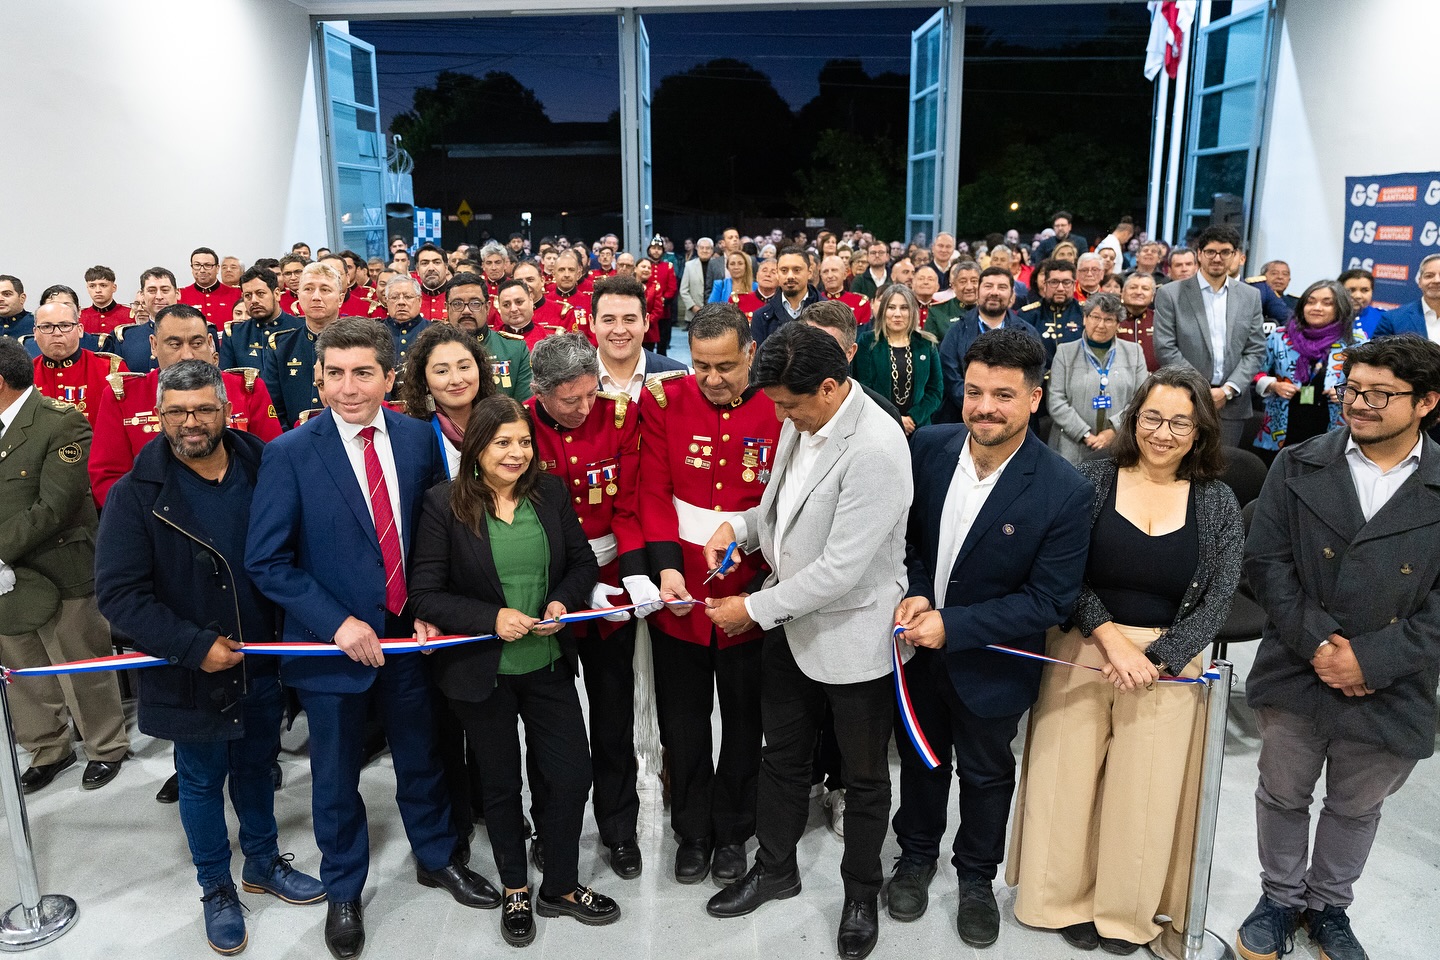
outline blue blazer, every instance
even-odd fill
[[[1384,313],[1374,329],[1374,337],[1395,334],[1414,334],[1427,339],[1428,335],[1423,309],[1423,300],[1417,300]]]
[[[912,436],[911,449],[915,493],[907,536],[908,596],[922,596],[934,603],[937,574],[947,577],[946,605],[940,610],[946,633],[946,665],[956,692],[968,709],[983,717],[1012,716],[1029,708],[1038,696],[1041,663],[981,649],[992,642],[1044,654],[1047,630],[1069,618],[1083,583],[1088,554],[1093,485],[1030,431],[980,509],[950,571],[936,571],[945,500],[969,431],[961,424],[922,427]]]
[[[361,488],[352,470],[330,410],[266,444],[255,489],[246,553],[246,568],[259,590],[284,610],[283,642],[330,642],[345,619],[352,615],[366,622],[384,639],[386,626],[384,565],[375,529]],[[425,491],[444,476],[443,458],[430,424],[384,409],[384,414],[399,480],[402,547],[408,561]],[[326,692],[361,692],[372,684],[376,670],[344,657],[283,657],[281,677],[288,686]]]
[[[933,421],[954,423],[960,421],[964,395],[963,357],[980,334],[977,308],[973,308],[951,323],[939,348],[945,394],[944,403]],[[1007,310],[1000,329],[1017,329],[1042,343],[1040,335],[1033,325],[1014,310]]]
[[[689,373],[689,368],[686,364],[650,350],[644,350],[643,352],[647,377],[657,374],[677,370]]]

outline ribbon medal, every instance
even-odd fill
[[[603,476],[607,483],[605,489],[606,494],[613,497],[618,494],[618,463],[614,461],[610,461],[602,464],[602,470]]]
[[[493,368],[493,379],[496,385],[508,388],[512,386],[511,377],[511,362],[508,360],[492,360]]]
[[[601,481],[601,470],[593,467],[587,467],[586,474],[587,484],[589,488],[589,504],[594,505],[602,503],[602,494],[600,485]]]

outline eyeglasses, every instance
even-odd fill
[[[183,426],[193,414],[197,423],[203,427],[213,425],[224,411],[222,407],[211,405],[205,405],[193,409],[171,408],[160,411],[160,415],[166,426],[173,428]]]
[[[1375,389],[1369,390],[1361,390],[1349,385],[1339,388],[1338,395],[1342,403],[1346,405],[1352,405],[1362,398],[1366,406],[1372,409],[1385,409],[1393,397],[1414,395],[1415,391],[1406,391],[1392,392]]]
[[[35,332],[39,334],[52,334],[57,333],[68,334],[81,325],[76,322],[59,322],[57,323],[44,323],[36,324],[34,328]]]
[[[1147,410],[1141,412],[1137,418],[1137,424],[1150,432],[1157,430],[1163,425],[1168,425],[1172,434],[1177,437],[1187,436],[1195,429],[1195,422],[1191,419],[1182,415],[1166,418],[1162,417],[1155,411]]]
[[[470,312],[477,313],[483,311],[486,307],[486,303],[485,299],[475,298],[468,300],[451,300],[447,301],[447,306],[454,311],[462,311],[469,310]]]
[[[1214,250],[1210,249],[1203,249],[1199,251],[1200,256],[1209,259],[1227,259],[1235,255],[1236,251],[1233,249]]]
[[[197,262],[192,262],[191,265],[192,269],[214,269],[219,265],[215,263]]]

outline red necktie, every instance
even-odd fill
[[[364,444],[364,461],[371,507],[386,574],[386,607],[393,614],[400,615],[407,598],[407,592],[402,563],[402,551],[387,484],[374,443],[375,426],[368,426],[359,431]]]

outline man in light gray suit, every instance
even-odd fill
[[[1263,364],[1266,351],[1262,306],[1259,292],[1230,278],[1230,265],[1240,251],[1240,236],[1229,226],[1211,226],[1202,231],[1196,241],[1201,271],[1190,279],[1165,285],[1155,295],[1154,342],[1155,355],[1160,364],[1185,363],[1198,371],[1211,383],[1211,393],[1222,423],[1222,441],[1228,446],[1238,446],[1251,411],[1251,383]]]
[[[713,240],[708,237],[701,237],[696,243],[696,257],[685,263],[679,290],[682,312],[682,320],[687,324],[707,301],[711,287],[708,266],[715,258],[715,248]]]
[[[877,941],[876,915],[882,876],[880,857],[890,805],[888,749],[892,719],[892,614],[905,590],[904,546],[907,514],[913,494],[909,452],[903,432],[849,377],[845,355],[832,336],[807,324],[786,324],[766,340],[755,363],[753,382],[765,391],[784,420],[772,478],[759,505],[719,528],[706,546],[707,562],[716,569],[732,540],[749,552],[760,549],[772,571],[759,591],[720,600],[706,612],[727,635],[764,627],[762,718],[765,740],[758,793],[758,856],[748,874],[711,899],[706,909],[716,917],[744,916],[769,900],[793,896],[801,890],[795,850],[807,821],[812,751],[828,702],[846,775],[845,850],[840,867],[846,895],[837,936],[841,958],[867,957]]]

